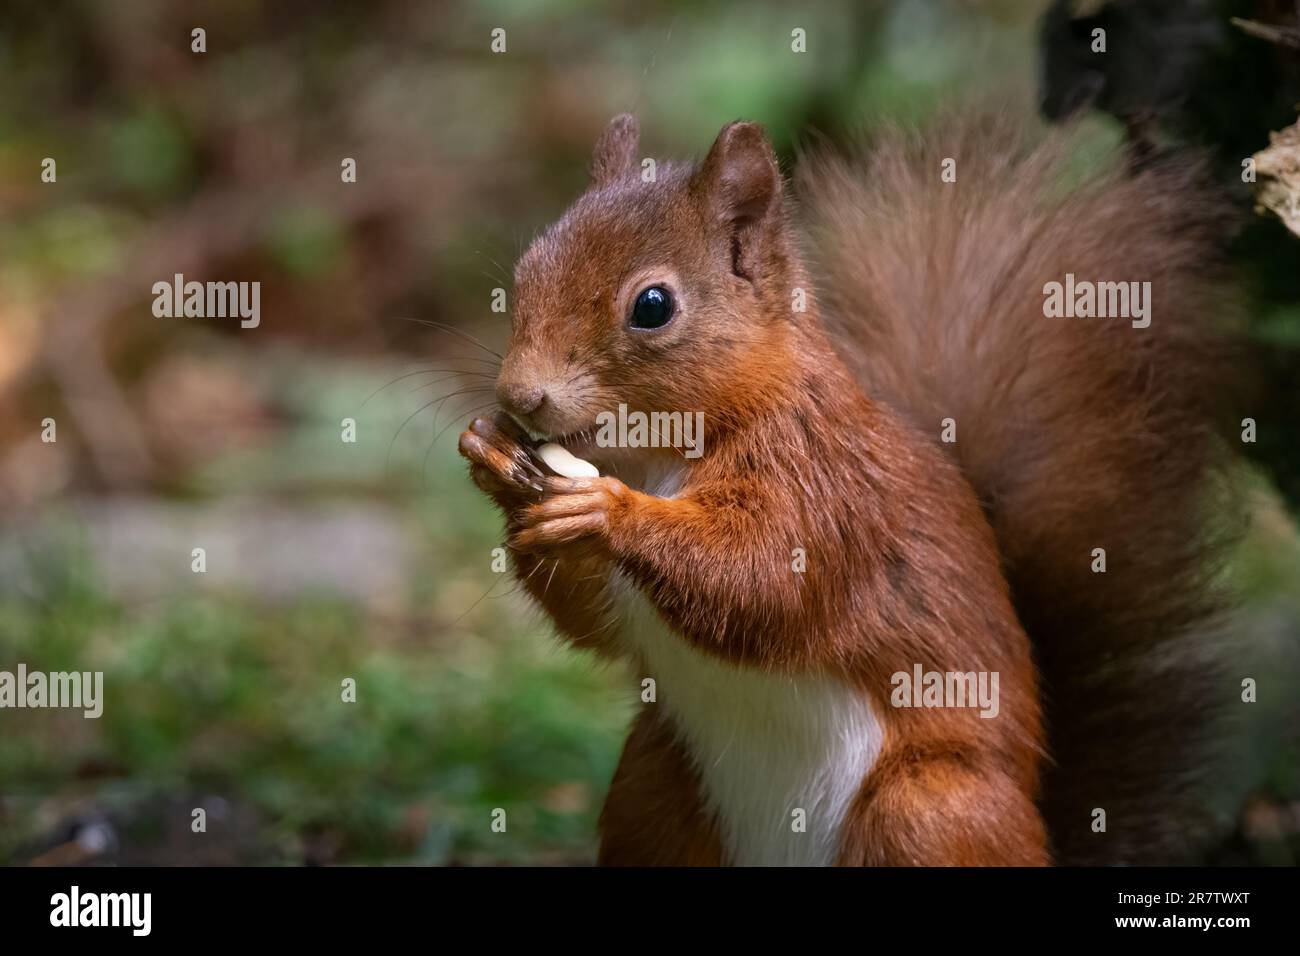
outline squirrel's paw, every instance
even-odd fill
[[[459,438],[459,453],[469,461],[471,478],[479,488],[504,508],[511,510],[538,499],[542,492],[543,473],[533,462],[525,447],[516,437],[508,420],[495,421],[478,417]]]
[[[624,483],[613,477],[604,476],[592,478],[549,478],[544,481],[546,494],[542,501],[523,508],[518,514],[508,543],[512,549],[525,552],[546,552],[580,543],[589,546],[600,547],[605,543],[612,526],[627,506],[631,492]]]

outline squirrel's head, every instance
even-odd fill
[[[754,123],[736,122],[723,128],[704,161],[696,167],[643,163],[637,158],[637,121],[627,113],[613,119],[595,145],[589,187],[560,220],[534,241],[518,263],[509,347],[496,385],[501,406],[535,436],[559,441],[595,427],[599,413],[619,411],[702,413],[720,425],[757,401],[756,391],[773,382],[789,335],[792,289],[799,268],[784,218],[782,179],[777,159],[762,129]]]

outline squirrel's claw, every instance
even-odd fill
[[[533,498],[544,490],[536,478],[541,476],[540,471],[528,461],[526,450],[488,419],[478,418],[460,437],[458,445],[460,454],[470,462],[472,479],[479,488],[504,505],[504,498]]]

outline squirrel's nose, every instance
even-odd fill
[[[546,396],[545,390],[539,385],[508,381],[502,381],[497,384],[497,397],[504,409],[509,413],[518,417],[526,417],[541,406]]]

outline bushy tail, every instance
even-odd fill
[[[1212,655],[1219,599],[1211,585],[1226,528],[1222,432],[1231,416],[1220,371],[1231,363],[1218,351],[1219,329],[1231,308],[1214,266],[1225,223],[1198,186],[1194,165],[1167,163],[1130,175],[1120,167],[1079,183],[1063,135],[1031,146],[1025,133],[1003,119],[944,122],[929,136],[888,135],[859,157],[814,156],[802,166],[805,204],[821,277],[822,305],[845,358],[872,397],[888,402],[928,433],[939,436],[944,418],[955,422],[957,442],[948,446],[984,503],[999,541],[1017,608],[1041,663],[1052,763],[1046,775],[1043,808],[1061,862],[1157,862],[1177,860],[1210,825],[1200,787],[1214,766],[1207,749],[1235,685],[1221,679]],[[1079,282],[1150,282],[1150,326],[1138,329],[1129,318],[1046,317],[1044,284],[1065,281],[1068,272]],[[1096,809],[1105,810],[1105,833],[1095,832]]]

